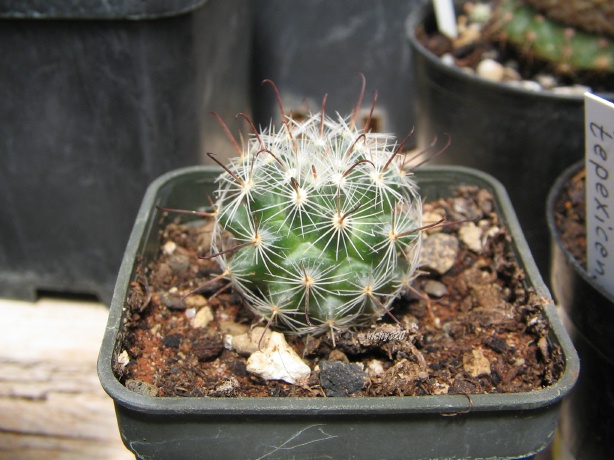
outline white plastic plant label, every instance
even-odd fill
[[[433,0],[433,5],[439,31],[444,35],[452,39],[457,38],[458,34],[456,17],[452,0]]]
[[[587,267],[588,271],[598,285],[614,296],[614,104],[590,93],[585,93],[585,156],[586,178],[586,211],[587,233]]]

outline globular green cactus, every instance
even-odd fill
[[[358,129],[355,122],[357,111],[352,118],[330,118],[323,112],[312,114],[302,121],[284,116],[283,125],[279,131],[272,127],[259,132],[254,127],[252,136],[241,146],[234,142],[239,155],[228,164],[219,178],[215,229],[211,248],[212,256],[218,260],[224,275],[256,314],[299,334],[332,331],[361,324],[387,312],[394,298],[409,285],[415,274],[420,250],[421,200],[416,186],[400,152],[402,145],[391,136]]]
[[[524,54],[530,57],[536,57],[551,62],[560,73],[567,74],[579,71],[590,71],[604,73],[614,72],[614,40],[603,33],[591,32],[572,27],[568,25],[573,19],[573,12],[578,17],[578,12],[570,8],[552,9],[560,14],[564,11],[570,11],[570,19],[564,23],[551,19],[527,4],[529,0],[502,0],[495,12],[495,27],[498,35],[504,40],[512,44]],[[593,6],[584,4],[584,10]],[[579,3],[568,0],[564,1],[570,3]],[[596,2],[595,8],[600,3]]]

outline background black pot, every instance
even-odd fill
[[[465,73],[456,67],[447,65],[420,44],[414,31],[422,24],[426,31],[436,31],[433,9],[430,2],[411,16],[407,24],[408,36],[413,54],[414,85],[417,143],[423,149],[431,143],[435,135],[451,133],[452,143],[449,149],[435,161],[439,163],[455,164],[478,168],[493,175],[503,183],[509,194],[539,269],[546,277],[548,269],[548,236],[544,205],[549,187],[565,168],[581,158],[584,144],[584,104],[582,95],[564,95],[543,91],[537,92],[490,81]],[[613,94],[603,96],[614,99]]]
[[[0,296],[33,301],[41,291],[95,295],[105,303],[110,303],[117,271],[142,194],[150,182],[164,172],[184,166],[202,163],[207,151],[225,151],[228,139],[209,111],[217,111],[224,118],[231,121],[237,112],[250,112],[249,77],[251,26],[250,2],[243,0],[182,0],[144,2],[140,0],[75,2],[27,0],[0,3],[0,47],[2,55],[0,74]]]
[[[578,460],[612,459],[612,449],[611,437],[614,432],[614,335],[612,331],[614,324],[614,297],[595,284],[586,270],[563,245],[553,214],[554,205],[567,181],[584,167],[584,161],[580,161],[567,168],[555,182],[548,196],[547,205],[547,216],[551,242],[551,284],[555,298],[566,313],[566,325],[580,356],[582,367],[578,383],[571,396],[564,401],[560,428],[562,445]]]
[[[98,362],[98,372],[103,387],[114,400],[121,436],[127,447],[142,458],[252,458],[297,456],[368,459],[379,458],[517,458],[534,454],[547,446],[557,426],[561,400],[572,389],[578,374],[577,356],[552,303],[543,307],[552,324],[551,341],[560,345],[566,360],[564,373],[554,386],[526,393],[461,395],[441,395],[409,397],[317,398],[190,398],[150,397],[132,392],[120,383],[113,371],[114,357],[121,353],[122,317],[130,283],[135,279],[137,266],[154,258],[160,249],[159,217],[154,206],[198,210],[207,194],[212,193],[219,170],[203,167],[193,167],[171,172],[152,182],[145,196],[128,244],[118,278]],[[490,190],[495,198],[496,211],[512,237],[511,246],[526,274],[526,283],[545,299],[551,298],[535,266],[506,193],[501,184],[490,176],[468,168],[440,167],[416,171],[416,177],[422,193],[432,199],[449,196],[459,185],[476,185]]]
[[[370,0],[337,0],[330,2],[318,0],[302,0],[298,2],[283,0],[260,0],[254,12],[254,81],[257,86],[265,78],[273,80],[279,88],[287,113],[301,114],[305,112],[305,98],[314,111],[320,107],[324,94],[328,93],[326,112],[346,114],[356,105],[361,83],[356,73],[364,73],[368,85],[363,104],[364,116],[368,116],[373,97],[373,89],[379,91],[374,123],[370,126],[378,131],[394,133],[403,139],[415,123],[411,104],[404,100],[399,102],[399,95],[411,100],[411,74],[407,71],[410,58],[409,45],[405,39],[404,20],[426,0],[388,0],[374,3]],[[270,92],[258,88],[254,93],[254,112],[256,124],[268,125],[271,119],[279,121],[279,109]]]

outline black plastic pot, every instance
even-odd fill
[[[159,216],[154,206],[195,209],[203,205],[203,198],[214,189],[214,178],[219,171],[201,166],[171,172],[157,179],[147,191],[133,230],[120,271],[98,362],[99,377],[104,388],[114,400],[121,437],[128,448],[141,458],[247,458],[292,457],[311,458],[320,457],[365,459],[382,458],[517,458],[532,455],[547,446],[557,426],[561,401],[572,389],[578,374],[578,358],[551,302],[542,306],[552,325],[551,341],[561,347],[567,364],[560,380],[554,386],[528,393],[430,396],[411,397],[319,398],[157,398],[133,393],[122,385],[113,373],[114,355],[121,352],[120,335],[123,311],[130,282],[135,279],[137,263],[153,259],[159,249]],[[417,179],[423,194],[433,199],[450,195],[453,189],[462,184],[473,184],[490,190],[495,196],[496,210],[512,236],[511,245],[527,275],[526,284],[546,299],[551,298],[535,266],[506,193],[500,184],[489,175],[454,166],[419,170]]]
[[[582,369],[576,389],[563,405],[560,430],[562,445],[578,460],[587,460],[610,459],[612,455],[611,437],[614,432],[614,336],[611,329],[614,324],[614,297],[595,284],[586,270],[563,245],[560,234],[556,227],[553,213],[554,205],[566,182],[584,166],[584,161],[580,161],[566,169],[555,182],[549,194],[547,204],[547,215],[552,247],[551,252],[551,284],[555,298],[566,313],[566,324],[581,359]]]
[[[396,133],[403,138],[415,124],[411,103],[411,74],[407,71],[410,54],[409,45],[403,38],[405,34],[404,21],[424,0],[390,0],[375,4],[369,0],[338,0],[331,2],[316,0],[303,0],[297,3],[284,0],[260,0],[255,11],[254,56],[255,83],[259,85],[264,78],[274,80],[281,93],[286,112],[305,113],[305,98],[313,110],[320,108],[323,96],[327,93],[326,112],[332,115],[336,112],[347,114],[356,106],[361,85],[357,72],[364,73],[367,83],[367,90],[363,101],[364,117],[368,116],[373,98],[373,90],[379,91],[375,119],[371,127],[382,132]],[[254,113],[257,121],[267,127],[271,119],[280,120],[279,109],[270,92],[259,89],[255,93]],[[398,103],[401,93],[408,103]]]
[[[0,188],[0,296],[33,301],[41,291],[95,295],[105,303],[110,303],[117,272],[141,198],[148,184],[162,173],[183,166],[204,163],[205,153],[224,151],[228,141],[210,111],[217,111],[225,120],[233,120],[236,112],[250,112],[249,79],[251,28],[250,2],[246,0],[100,1],[25,0],[0,2]]]
[[[417,143],[420,148],[426,148],[433,140],[435,135],[452,134],[452,143],[448,150],[434,162],[444,164],[455,164],[478,168],[495,176],[507,189],[538,266],[546,278],[548,270],[549,245],[544,206],[549,187],[564,169],[582,157],[584,142],[584,101],[582,95],[565,95],[544,91],[533,91],[487,80],[466,73],[454,66],[447,65],[420,44],[416,36],[416,29],[423,25],[426,31],[436,31],[436,24],[432,7],[430,3],[414,13],[408,22],[408,36],[413,54],[414,85]],[[601,95],[613,101],[614,94]]]

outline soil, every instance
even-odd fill
[[[454,197],[424,203],[425,212],[445,213],[452,222],[474,217],[488,231],[482,239],[483,249],[479,254],[469,249],[458,236],[459,222],[436,230],[459,238],[459,248],[453,266],[443,276],[433,272],[422,273],[414,283],[415,293],[398,298],[392,309],[393,316],[406,327],[403,331],[388,314],[373,325],[362,329],[338,331],[333,340],[330,335],[296,337],[287,335],[286,339],[312,370],[309,380],[295,385],[276,380],[265,380],[246,371],[246,357],[225,346],[225,333],[237,334],[264,323],[253,316],[223,279],[210,282],[221,272],[216,263],[202,257],[207,251],[212,223],[207,221],[184,223],[166,216],[160,224],[161,251],[156,259],[140,266],[138,278],[131,284],[114,369],[120,381],[133,390],[159,396],[209,396],[226,397],[249,396],[284,396],[321,397],[329,395],[378,396],[528,392],[555,384],[564,369],[564,359],[558,346],[548,340],[550,325],[540,307],[552,300],[539,298],[525,283],[525,276],[510,248],[510,236],[495,211],[490,193],[475,187],[461,187]],[[345,370],[364,375],[364,382],[357,385],[353,374],[351,389],[328,392],[322,369],[336,369],[329,362],[348,364]],[[194,327],[194,319],[204,307],[212,311],[212,320],[204,327]],[[184,294],[206,283],[204,289],[181,300]],[[431,292],[431,297],[420,293]]]
[[[586,235],[586,221],[585,182],[586,175],[583,167],[578,172],[571,177],[563,186],[560,194],[555,201],[553,212],[555,223],[561,237],[562,244],[585,269],[587,264]]]

